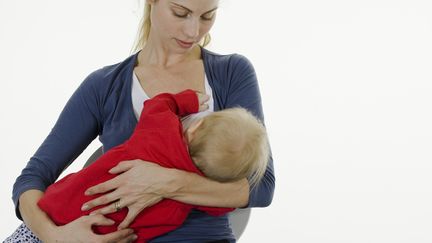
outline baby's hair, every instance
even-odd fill
[[[259,182],[265,173],[269,157],[269,148],[265,126],[251,113],[243,108],[231,108],[216,112],[214,112],[203,118],[202,123],[195,132],[192,140],[189,145],[189,151],[192,158],[199,169],[208,177],[215,180],[223,182],[234,181],[247,177],[252,188]]]

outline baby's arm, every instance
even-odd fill
[[[150,129],[155,127],[160,128],[163,126],[173,126],[168,121],[175,117],[176,121],[179,116],[184,116],[204,110],[208,108],[208,104],[205,104],[209,97],[205,95],[189,89],[176,94],[162,93],[144,102],[144,107],[137,126],[138,129]]]
[[[179,116],[185,116],[206,109],[206,104],[203,104],[208,100],[208,96],[189,89],[176,94],[163,93],[156,96],[144,102],[144,109],[142,114],[148,115],[158,113],[169,111],[173,112]]]

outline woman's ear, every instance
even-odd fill
[[[186,131],[186,138],[189,144],[191,142],[193,138],[195,133],[198,129],[201,124],[203,123],[203,119],[199,119],[199,120],[194,121],[188,128]]]

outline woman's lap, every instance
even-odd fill
[[[22,243],[26,242],[35,243],[42,243],[31,231],[27,226],[23,223],[16,229],[14,233],[3,241],[3,243]]]
[[[22,223],[15,231],[14,233],[3,241],[3,243],[42,243],[24,223]],[[222,243],[229,242],[229,240],[219,240],[215,241],[210,241],[207,243]]]

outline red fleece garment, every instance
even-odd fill
[[[189,155],[187,145],[184,140],[180,117],[197,112],[199,106],[197,97],[194,91],[188,90],[174,95],[165,93],[158,95],[151,99],[145,101],[142,113],[132,136],[124,143],[115,147],[108,151],[88,167],[76,173],[70,174],[50,186],[38,203],[39,207],[48,214],[51,219],[58,225],[66,224],[101,207],[97,207],[89,211],[81,211],[81,205],[101,195],[87,196],[83,194],[88,188],[116,177],[108,171],[122,161],[136,159],[154,162],[164,167],[179,169],[203,175],[194,164]],[[136,218],[129,227],[133,229],[138,236],[137,242],[144,242],[173,230],[180,226],[193,208],[204,211],[212,216],[220,216],[233,210],[233,208],[222,208],[195,206],[168,199],[164,200],[142,211]],[[116,222],[111,226],[93,226],[94,232],[104,234],[116,231],[118,226],[127,215],[128,209],[124,208],[118,212],[105,215]]]

